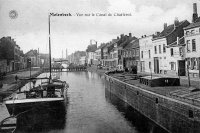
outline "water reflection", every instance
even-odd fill
[[[124,102],[113,94],[108,91],[105,88],[105,96],[107,101],[114,105],[117,109],[117,110],[121,112],[128,121],[130,121],[132,126],[135,127],[136,130],[142,133],[167,133],[167,131],[166,131],[160,127],[144,116],[133,108],[128,104]]]

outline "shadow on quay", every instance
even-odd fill
[[[121,112],[124,117],[125,118],[129,121],[136,130],[142,133],[168,133],[167,131],[163,129],[152,121],[143,115],[128,104],[123,101],[113,94],[105,89],[105,94],[106,100],[110,103],[115,106],[116,109],[120,112]]]

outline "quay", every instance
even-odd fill
[[[175,86],[160,86],[152,87],[148,85],[146,81],[144,82],[144,78],[141,76],[137,76],[133,74],[127,73],[105,73],[105,84],[106,92],[113,94],[137,110],[145,116],[156,123],[163,128],[169,132],[174,133],[200,133],[200,90],[193,87],[180,86],[176,83]],[[143,82],[143,84],[139,82]]]
[[[0,81],[3,85],[1,89],[0,87],[0,102],[2,102],[4,98],[10,95],[23,86],[29,81],[25,80],[19,80],[21,78],[28,78],[30,77],[30,73],[29,69],[24,69],[26,70],[22,70],[11,73],[6,75],[3,80]],[[33,69],[32,67],[31,73],[31,77],[36,77],[40,75],[42,72],[43,74],[43,70],[39,68]],[[19,79],[16,81],[15,78],[16,74]]]

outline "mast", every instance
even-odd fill
[[[50,15],[50,13],[48,17],[49,17],[48,19],[49,23],[49,58],[50,70],[49,83],[51,79],[51,46],[50,33]]]

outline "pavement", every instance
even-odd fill
[[[3,98],[4,96],[9,94],[13,92],[16,87],[19,83],[20,81],[18,80],[17,82],[15,79],[16,74],[18,78],[18,79],[23,78],[31,77],[30,76],[30,72],[29,70],[25,70],[23,71],[19,71],[14,73],[8,74],[5,76],[3,80],[0,80],[1,83],[3,83],[3,87],[1,88],[0,89],[0,101],[2,100],[2,96]],[[38,70],[33,70],[32,72],[31,70],[31,75],[34,75],[38,73],[40,71]]]

